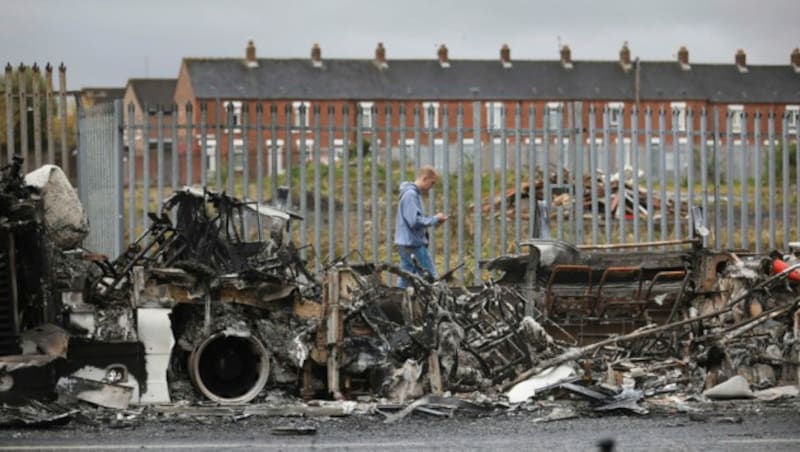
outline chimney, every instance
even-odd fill
[[[568,45],[563,45],[560,51],[561,59],[562,66],[566,69],[572,69],[571,50]]]
[[[311,55],[312,65],[317,68],[322,68],[321,49],[318,43],[314,43],[311,50]]]
[[[791,54],[791,64],[794,69],[796,73],[800,73],[800,48],[795,48]]]
[[[740,73],[744,73],[748,71],[746,64],[746,55],[743,49],[738,49],[735,55],[735,63]]]
[[[252,68],[258,67],[258,63],[256,57],[256,49],[253,40],[249,40],[246,49],[246,63],[247,67]]]
[[[449,60],[448,57],[448,51],[447,47],[443,44],[439,47],[437,54],[438,52],[438,57],[440,64],[442,68],[449,68],[450,66]]]
[[[689,62],[689,54],[688,50],[685,46],[681,46],[678,51],[678,61],[681,67],[681,69],[687,71],[691,69]]]
[[[504,68],[508,68],[512,67],[510,53],[510,49],[508,45],[507,44],[503,44],[500,50],[500,56],[502,64]]]
[[[380,69],[384,69],[388,68],[388,64],[386,62],[386,52],[382,42],[378,42],[375,52],[375,63]]]
[[[621,68],[622,66],[623,71],[628,72],[632,67],[630,56],[630,52],[627,41],[625,41],[619,53],[619,61]]]

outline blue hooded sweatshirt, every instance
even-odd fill
[[[425,216],[423,210],[419,188],[412,182],[403,182],[400,186],[400,195],[396,223],[394,244],[401,246],[414,247],[428,245],[428,240],[425,233],[425,228],[438,224],[438,219],[434,216]]]

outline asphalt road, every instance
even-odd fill
[[[537,412],[502,412],[480,417],[455,414],[452,418],[435,418],[417,413],[395,424],[383,424],[381,415],[363,415],[340,418],[312,419],[252,417],[236,421],[226,418],[172,416],[116,422],[102,422],[94,426],[74,420],[65,426],[45,429],[0,430],[0,451],[13,450],[225,450],[390,450],[407,452],[413,450],[505,450],[596,451],[600,440],[613,439],[616,451],[800,451],[800,401],[793,401],[763,404],[747,402],[728,402],[714,405],[713,410],[704,409],[694,413],[606,414],[549,422],[536,422]],[[316,427],[316,433],[303,436],[275,435],[273,429],[289,425]]]

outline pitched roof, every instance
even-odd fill
[[[617,61],[573,61],[573,69],[565,69],[560,61],[515,60],[510,68],[504,68],[499,60],[450,60],[450,68],[442,68],[438,60],[387,60],[388,68],[381,69],[370,59],[323,59],[323,67],[314,67],[310,59],[258,59],[258,67],[249,68],[241,58],[184,58],[194,94],[199,98],[239,99],[366,100],[388,99],[405,100],[635,100],[636,70],[624,71]],[[642,100],[703,100],[732,103],[777,102],[800,102],[800,77],[791,66],[748,66],[748,72],[740,72],[734,64],[692,64],[690,70],[682,70],[678,62],[642,62],[640,68],[640,96]]]
[[[174,102],[174,95],[177,79],[140,78],[142,79],[129,79],[128,86],[132,87],[135,95],[142,107],[146,104],[152,106],[160,105],[167,106],[171,106]]]
[[[118,99],[123,99],[125,91],[125,88],[115,87],[85,87],[81,89],[80,95],[93,99],[95,104],[100,104],[112,102]]]

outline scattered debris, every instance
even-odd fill
[[[118,409],[122,410],[127,409],[132,397],[132,388],[124,386],[100,382],[78,377],[66,376],[59,379],[56,386],[59,395],[64,395],[95,404],[99,406]]]
[[[19,158],[0,172],[0,319],[0,369],[1,426],[53,426],[76,417],[75,404],[113,412],[112,425],[123,428],[141,417],[145,405],[156,416],[225,417],[237,422],[254,416],[323,417],[382,414],[386,423],[398,422],[415,413],[441,419],[461,412],[481,416],[496,412],[535,411],[539,423],[620,410],[645,415],[653,411],[691,414],[704,421],[716,419],[694,405],[719,400],[755,399],[753,403],[797,397],[800,374],[800,256],[776,251],[766,256],[703,248],[701,240],[649,243],[646,251],[622,247],[580,247],[557,240],[532,239],[522,243],[527,253],[498,257],[485,265],[495,277],[469,288],[409,273],[390,263],[355,264],[340,258],[318,275],[309,270],[291,238],[290,224],[303,219],[290,211],[195,188],[183,188],[166,200],[160,213],[149,215],[150,227],[113,261],[79,247],[86,231],[82,209],[53,166],[23,178]],[[625,212],[633,208],[633,187],[613,176],[610,187],[617,210],[624,197]],[[274,427],[272,434],[314,435],[318,426],[299,422]],[[385,285],[388,274],[402,277],[411,284],[407,290]],[[603,182],[586,178],[588,186]],[[706,229],[696,224],[699,238]]]
[[[583,197],[582,202],[585,215],[590,216],[595,202],[599,212],[605,212],[608,193],[610,201],[609,207],[613,219],[623,215],[632,220],[635,209],[641,221],[647,219],[650,214],[648,205],[652,205],[652,218],[657,221],[662,217],[662,204],[668,215],[673,216],[676,210],[675,202],[672,198],[663,199],[647,190],[642,184],[645,179],[643,170],[638,173],[639,186],[634,186],[633,169],[627,166],[624,171],[610,174],[607,186],[605,176],[599,169],[594,178],[585,175],[582,181]],[[577,201],[575,197],[577,180],[571,177],[568,170],[564,168],[560,184],[556,172],[549,173],[549,182],[552,196],[545,196],[545,180],[541,171],[537,171],[534,183],[534,195],[537,202],[549,198],[551,207],[565,207],[563,215],[569,215],[571,206]],[[527,211],[516,212],[517,195],[525,206],[531,195],[531,182],[521,182],[519,194],[514,188],[498,194],[492,200],[484,199],[481,208],[482,214],[489,214],[492,209],[500,216],[504,204],[506,209],[506,215],[511,218],[518,214],[524,220],[529,220],[531,214]],[[681,203],[679,213],[682,218],[688,218],[688,206]],[[552,218],[559,214],[557,209],[553,209],[548,213]],[[620,185],[620,178],[624,179]]]

